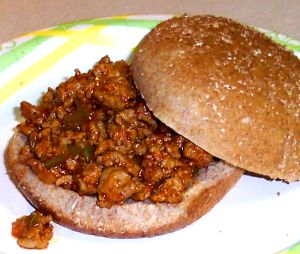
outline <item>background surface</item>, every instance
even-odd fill
[[[262,179],[245,177],[238,184],[217,207],[201,220],[183,230],[154,239],[149,239],[122,241],[115,239],[97,238],[65,230],[57,225],[55,243],[44,253],[61,253],[63,247],[73,246],[73,252],[82,253],[82,248],[89,254],[95,249],[105,253],[113,249],[117,253],[124,252],[125,249],[136,250],[144,249],[145,252],[154,253],[170,246],[181,253],[186,251],[186,246],[199,246],[199,239],[214,239],[214,244],[210,241],[201,242],[199,247],[209,249],[211,253],[223,253],[226,248],[231,250],[231,253],[273,253],[299,241],[299,205],[296,201],[300,195],[299,182],[292,185],[288,185],[277,182],[267,182]],[[0,0],[0,43],[13,38],[21,34],[62,23],[82,19],[129,14],[180,14],[184,13],[193,14],[213,14],[233,18],[242,22],[286,34],[296,39],[300,40],[300,0],[262,0],[258,1],[252,0],[239,1],[235,0],[220,1],[214,0],[209,1],[183,0],[141,0],[137,1],[121,0],[98,1],[62,0]],[[3,183],[0,187],[6,195],[1,196],[5,208],[1,210],[6,215],[0,217],[1,228],[5,233],[2,238],[0,247],[5,248],[5,253],[17,253],[16,248],[23,253],[17,246],[14,239],[9,235],[12,220],[24,214],[24,210],[32,209],[24,199],[19,194],[17,202],[10,203],[16,193],[8,190]],[[3,117],[0,127],[5,127],[6,133],[0,133],[5,139],[0,145],[3,151],[11,130],[15,123],[11,119],[11,110],[21,98],[29,100],[34,96],[30,88],[26,94],[19,92],[19,100],[11,100],[9,106],[0,107],[0,111],[7,112],[8,117]],[[61,76],[48,72],[43,81],[36,79],[32,86],[42,91],[46,89],[36,84],[48,85],[50,78],[52,84],[56,84],[53,78],[63,78],[66,74],[66,62],[61,62],[55,69]],[[30,62],[24,58],[24,62],[18,62],[24,79],[33,77],[22,71]],[[78,55],[72,55],[69,59],[71,75],[74,68],[79,66],[72,60]],[[286,253],[300,253],[300,244]],[[2,171],[1,177],[5,177],[6,182],[13,189],[12,183],[7,180],[7,175]],[[0,81],[5,83],[11,77],[4,74]],[[241,240],[236,241],[236,231],[241,236]],[[38,57],[43,57],[45,51],[39,52]],[[90,57],[97,57],[92,49]],[[85,54],[84,61],[91,61]],[[12,60],[16,60],[17,54],[13,54]],[[17,74],[14,67],[10,73]],[[224,220],[226,215],[233,219]],[[41,64],[44,69],[49,65]],[[51,46],[45,48],[51,51]],[[278,220],[281,216],[285,220]],[[6,115],[0,112],[1,117]],[[118,32],[118,36],[123,34]],[[59,241],[60,237],[64,240]]]
[[[300,38],[300,0],[209,0],[118,0],[16,0],[0,0],[0,8],[1,12],[0,19],[0,42],[4,42],[21,34],[65,22],[90,18],[103,17],[128,14],[179,14],[183,13],[192,14],[211,14],[233,18],[245,23],[265,28],[285,34],[299,40]]]

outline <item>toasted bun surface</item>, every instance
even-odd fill
[[[97,235],[112,237],[130,238],[135,237],[153,236],[173,231],[183,227],[191,223],[209,211],[225,194],[237,181],[241,176],[243,171],[235,168],[222,162],[216,162],[210,165],[208,170],[204,170],[197,181],[185,194],[184,201],[179,204],[174,205],[168,204],[156,204],[144,202],[137,202],[127,203],[121,206],[114,206],[109,209],[100,207],[96,205],[96,198],[88,196],[80,196],[75,192],[63,189],[54,185],[48,185],[39,180],[36,175],[29,167],[22,165],[19,161],[19,154],[22,147],[26,141],[26,137],[20,134],[16,134],[10,141],[6,154],[6,160],[10,177],[19,189],[30,202],[36,207],[46,212],[51,213],[55,221],[74,230]]]
[[[148,106],[158,118],[173,129],[210,153],[232,164],[260,174],[291,181],[300,179],[300,62],[297,57],[256,30],[224,18],[209,16],[175,17],[158,25],[147,35],[140,45],[133,59],[132,65],[134,80]]]

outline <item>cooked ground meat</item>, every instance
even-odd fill
[[[18,239],[17,242],[19,246],[24,248],[31,249],[43,249],[47,248],[50,241],[53,235],[53,228],[51,224],[52,218],[50,215],[45,215],[38,211],[33,211],[30,215],[19,218],[14,222],[12,224],[12,235]]]
[[[114,204],[121,204],[129,198],[139,201],[149,199],[154,202],[177,203],[181,201],[185,190],[190,186],[199,168],[207,166],[212,160],[212,156],[189,141],[173,132],[154,117],[147,107],[133,84],[129,66],[123,61],[112,63],[108,57],[104,57],[87,74],[82,74],[76,69],[75,76],[60,84],[55,90],[51,88],[42,96],[40,104],[36,106],[25,101],[21,102],[21,112],[26,120],[18,125],[19,131],[28,137],[27,143],[23,148],[21,154],[21,161],[30,166],[42,181],[75,191],[82,195],[97,195],[99,207],[110,207]]]

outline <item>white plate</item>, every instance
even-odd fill
[[[288,184],[276,181],[268,181],[260,178],[244,176],[237,184],[214,209],[198,221],[187,227],[176,232],[152,238],[119,240],[82,234],[72,231],[55,224],[54,238],[48,248],[42,253],[61,253],[68,251],[74,253],[156,253],[160,252],[171,253],[184,253],[189,250],[196,251],[200,253],[273,253],[279,251],[300,240],[300,206],[298,202],[300,195],[300,182]],[[13,133],[12,129],[18,124],[19,116],[16,110],[21,100],[25,100],[35,103],[48,86],[54,87],[64,80],[72,75],[75,68],[79,68],[82,72],[91,68],[96,61],[106,54],[114,60],[123,59],[128,59],[133,49],[148,31],[160,21],[171,16],[125,16],[103,19],[96,19],[70,23],[28,34],[6,43],[0,45],[0,114],[1,118],[0,133],[1,137],[0,148],[2,155],[8,142]],[[11,223],[18,217],[30,213],[33,209],[17,190],[7,176],[3,156],[0,157],[0,253],[13,254],[29,252],[18,247],[15,240],[11,235]],[[299,56],[300,50],[300,43],[280,34],[263,30],[277,41],[286,45]]]

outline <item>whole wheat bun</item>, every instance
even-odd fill
[[[237,166],[262,175],[291,181],[300,180],[300,61],[294,54],[254,29],[225,18],[209,16],[182,16],[163,22],[153,29],[144,39],[139,46],[132,62],[133,77],[137,86],[149,107],[156,116],[167,125],[213,155]]]
[[[109,209],[105,208],[100,208],[96,203],[96,197],[86,196],[80,196],[76,193],[50,184],[46,184],[39,180],[34,172],[28,167],[19,162],[19,156],[21,149],[26,142],[26,136],[16,133],[10,141],[5,156],[9,174],[14,183],[27,199],[37,208],[52,215],[55,221],[62,225],[77,231],[101,236],[125,238],[142,237],[149,237],[173,231],[186,226],[199,218],[210,210],[226,193],[238,180],[244,172],[224,162],[213,162],[207,169],[202,170],[194,185],[184,194],[184,200],[179,204],[154,204],[150,202],[129,202],[121,206],[115,205]]]

